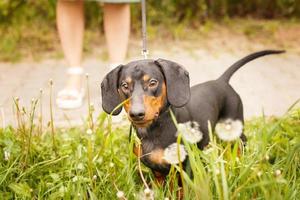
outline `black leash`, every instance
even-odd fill
[[[148,54],[147,45],[147,35],[146,18],[146,0],[141,0],[141,4],[142,24],[142,56],[144,56],[144,59],[147,59]]]

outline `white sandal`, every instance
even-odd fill
[[[85,93],[84,89],[83,88],[79,91],[75,89],[64,89],[58,92],[57,96],[56,101],[57,106],[62,109],[73,109],[78,108],[82,106]],[[70,75],[82,75],[83,73],[83,68],[79,67],[71,67],[67,70],[67,74]]]

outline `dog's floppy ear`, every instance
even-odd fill
[[[167,98],[170,104],[174,106],[175,107],[181,107],[185,105],[188,101],[190,97],[189,74],[182,66],[174,62],[168,60],[160,59],[159,59],[154,61],[158,66],[160,66],[164,74],[166,80],[167,92]]]
[[[112,113],[112,112],[121,102],[118,91],[118,84],[119,74],[123,66],[124,65],[119,65],[119,66],[108,73],[103,80],[101,84],[101,85],[102,107],[105,112],[109,114],[116,115],[117,115],[121,112],[122,108],[122,107],[119,108]]]

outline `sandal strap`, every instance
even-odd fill
[[[79,67],[69,67],[67,71],[68,74],[73,75],[79,75],[83,74],[83,70],[84,71],[82,67],[78,66]]]

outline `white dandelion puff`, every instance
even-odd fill
[[[144,190],[144,193],[145,197],[141,199],[149,199],[150,200],[154,199],[154,193],[151,189],[147,188]]]
[[[95,175],[91,178],[94,180],[97,180],[97,175]]]
[[[178,124],[178,129],[177,136],[179,133],[182,134],[183,139],[187,141],[188,142],[193,143],[197,143],[202,140],[203,136],[203,134],[200,130],[199,127],[200,127],[198,123],[194,121],[193,122],[189,121],[185,123],[182,123]]]
[[[276,175],[274,176],[278,176],[277,177],[281,175],[281,170],[277,169],[278,170],[275,170],[274,174]]]
[[[74,182],[77,182],[78,181],[78,177],[76,176],[72,178],[73,183]]]
[[[94,132],[90,129],[87,129],[86,133],[89,135],[90,135]]]
[[[263,173],[261,172],[263,171],[258,171],[257,174],[258,177],[261,177]]]
[[[113,168],[114,167],[114,163],[112,162],[110,162],[109,165],[110,168]]]
[[[268,154],[265,155],[265,159],[267,162],[270,158]]]
[[[8,161],[10,158],[10,152],[8,151],[4,151],[4,160]]]
[[[170,145],[164,150],[164,157],[163,155],[164,160],[170,164],[177,164],[184,161],[187,155],[187,153],[184,148],[184,145],[181,144],[179,145],[176,143],[174,143]],[[178,152],[178,146],[179,146],[180,158],[180,160],[179,161]]]
[[[116,194],[118,199],[126,199],[125,196],[124,192],[122,191],[118,191],[117,194]]]
[[[154,191],[149,188],[146,188],[146,190],[145,188],[143,192],[142,190],[137,193],[136,195],[136,199],[143,200],[154,200]]]
[[[216,124],[215,131],[219,138],[225,141],[231,141],[235,140],[241,136],[243,129],[243,125],[241,121],[239,120],[226,119],[221,121]]]

